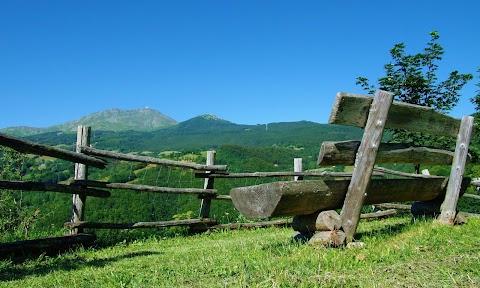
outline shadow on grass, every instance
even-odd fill
[[[119,261],[123,259],[146,256],[164,254],[163,252],[143,251],[139,252],[129,253],[109,258],[101,259],[88,260],[84,257],[79,256],[75,254],[63,256],[50,261],[41,256],[38,259],[29,261],[38,262],[31,265],[26,262],[21,265],[12,265],[9,267],[4,267],[8,265],[0,266],[0,281],[7,281],[20,280],[29,276],[40,276],[48,274],[54,271],[68,271],[86,268],[89,267],[101,268],[113,262]]]
[[[433,216],[420,216],[416,218],[410,218],[410,221],[406,220],[400,223],[390,223],[387,221],[381,221],[384,219],[380,219],[361,220],[364,221],[372,221],[372,223],[378,223],[378,225],[365,226],[360,229],[358,229],[362,231],[356,233],[354,237],[355,241],[364,242],[368,242],[368,239],[374,237],[382,237],[386,239],[397,236],[407,231],[414,226],[416,222],[420,223],[424,223],[426,222],[430,223],[436,218]],[[315,233],[300,233],[290,239],[295,243],[299,245],[308,244],[309,240],[313,237]]]
[[[405,232],[414,226],[416,222],[423,223],[427,222],[431,222],[436,218],[433,216],[419,216],[416,218],[410,218],[410,221],[406,222],[393,224],[385,223],[385,225],[381,227],[373,227],[365,231],[355,234],[355,241],[368,241],[369,237],[381,236],[386,239],[391,237],[395,237]]]

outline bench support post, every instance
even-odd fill
[[[455,152],[445,198],[441,214],[438,221],[443,224],[453,226],[456,214],[456,209],[465,168],[470,140],[474,123],[474,117],[470,116],[463,116],[460,127],[460,130],[457,139]]]
[[[377,90],[372,104],[370,110],[363,137],[356,157],[354,170],[352,177],[343,206],[341,214],[342,228],[346,235],[346,239],[347,243],[352,241],[360,218],[361,211],[373,171],[375,160],[383,134],[388,113],[393,100],[394,94],[381,90]]]

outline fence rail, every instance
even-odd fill
[[[119,189],[123,189],[139,191],[148,192],[164,193],[175,194],[194,194],[202,196],[216,196],[218,191],[214,189],[188,188],[180,188],[162,187],[146,185],[141,185],[122,183],[112,183],[99,181],[87,180],[72,180],[69,185],[83,186],[87,186],[100,188]]]
[[[81,152],[90,155],[106,157],[121,160],[140,162],[144,163],[164,165],[181,167],[195,169],[195,170],[216,171],[227,171],[227,165],[206,165],[187,162],[169,160],[167,159],[161,159],[152,157],[131,155],[102,150],[84,146],[80,147]]]
[[[8,147],[13,149],[19,152],[26,153],[48,156],[68,161],[75,163],[80,163],[103,169],[107,164],[104,160],[93,157],[86,155],[50,146],[40,144],[17,138],[6,134],[0,133],[0,145]]]
[[[0,180],[0,189],[18,190],[27,191],[44,191],[57,192],[71,194],[76,194],[95,197],[106,198],[110,197],[111,193],[108,191],[89,188],[85,187],[65,185],[64,184],[50,183],[39,182],[29,181],[6,181]]]

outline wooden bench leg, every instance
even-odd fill
[[[388,113],[393,100],[394,94],[384,91],[378,90],[375,94],[373,102],[371,106],[363,137],[355,161],[355,166],[350,184],[348,188],[341,214],[342,228],[345,233],[347,243],[352,241],[360,218],[361,211],[373,171],[376,157],[383,134]]]
[[[455,152],[445,198],[441,214],[439,218],[440,223],[453,226],[456,214],[456,208],[463,178],[470,140],[474,122],[474,117],[470,116],[464,116],[462,119],[459,133],[457,139]]]

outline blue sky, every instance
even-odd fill
[[[76,119],[91,113],[113,108],[130,109],[150,107],[179,121],[184,121],[199,115],[209,113],[239,124],[255,124],[305,120],[326,124],[336,92],[365,93],[354,82],[360,75],[374,80],[383,75],[383,65],[390,61],[389,50],[397,43],[404,42],[409,53],[419,53],[429,40],[429,32],[439,30],[439,42],[445,49],[444,59],[440,63],[440,79],[455,69],[465,73],[474,73],[480,68],[478,11],[480,7],[479,1],[300,1],[234,0],[116,1],[47,1],[0,0],[0,92],[1,102],[0,127],[19,126],[45,127]],[[475,94],[478,77],[463,89],[461,101],[450,115],[457,117],[473,113],[475,109],[468,99]]]

